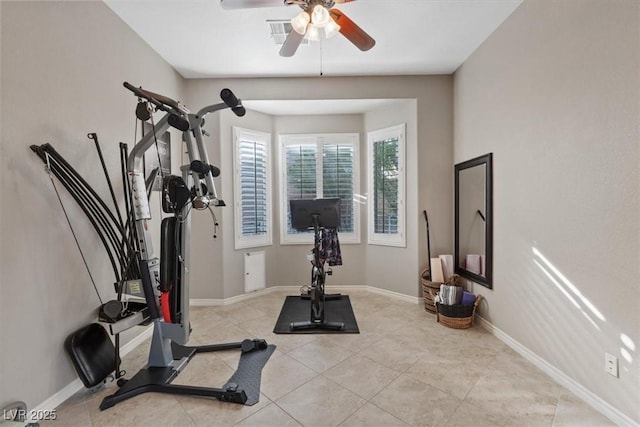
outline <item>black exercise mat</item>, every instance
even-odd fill
[[[237,384],[239,390],[245,391],[248,400],[243,404],[251,406],[258,403],[260,395],[261,373],[264,366],[274,351],[275,351],[276,345],[268,345],[266,349],[260,350],[256,350],[246,353],[241,354],[237,370],[223,387],[224,390],[231,383]]]
[[[292,322],[302,322],[310,320],[310,313],[311,308],[309,299],[304,299],[299,296],[287,296],[284,303],[277,321],[273,332],[277,334],[302,334],[359,333],[359,329],[357,323],[348,295],[340,295],[340,298],[331,299],[325,300],[325,322],[340,322],[344,323],[344,330],[328,330],[319,328],[291,330],[290,326]]]

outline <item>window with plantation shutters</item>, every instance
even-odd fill
[[[329,143],[322,145],[322,163],[323,167],[322,171],[323,195],[324,198],[341,198],[340,211],[341,222],[339,229],[341,233],[354,233],[354,173],[354,146],[350,144]]]
[[[312,135],[281,135],[281,170],[282,174],[281,205],[281,242],[286,243],[308,243],[312,241],[311,232],[300,232],[291,227],[289,201],[293,199],[341,198],[341,223],[338,230],[341,243],[359,243],[359,221],[356,204],[354,198],[358,190],[358,134],[316,134]]]
[[[235,223],[235,249],[272,245],[271,221],[270,148],[270,135],[265,133],[234,127],[234,151]]]
[[[404,190],[405,182],[404,154],[405,150],[404,132],[405,124],[370,132],[368,136],[368,186],[369,190],[368,217],[369,228],[368,239],[370,244],[374,244],[405,247],[406,243],[404,226],[405,218]]]

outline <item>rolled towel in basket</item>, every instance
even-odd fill
[[[437,302],[442,304],[449,305],[453,305],[460,304],[462,299],[463,292],[463,288],[459,286],[451,286],[442,284],[440,287],[440,291],[437,296]]]
[[[476,297],[474,293],[463,291],[461,302],[462,305],[473,305],[475,302]]]

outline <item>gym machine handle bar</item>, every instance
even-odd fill
[[[123,86],[140,98],[144,98],[156,106],[159,110],[181,115],[188,114],[189,112],[186,108],[177,101],[165,96],[140,88],[134,86],[127,82],[123,82]],[[236,97],[230,89],[226,88],[221,90],[220,97],[224,102],[237,116],[241,117],[245,115],[246,111],[240,100]]]
[[[221,90],[220,96],[227,106],[229,106],[234,113],[238,116],[241,117],[245,115],[246,111],[244,107],[241,103],[239,99],[235,96],[231,90],[227,88]]]
[[[162,95],[136,87],[127,82],[123,82],[123,86],[134,93],[134,94],[140,98],[144,98],[153,104],[159,109],[163,111],[181,114],[187,114],[190,112],[177,101]]]

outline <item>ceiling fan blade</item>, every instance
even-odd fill
[[[340,33],[342,34],[357,47],[362,51],[366,51],[370,49],[375,45],[375,41],[372,37],[339,10],[334,8],[330,10],[331,16],[340,27]]]
[[[304,35],[299,33],[292,28],[283,44],[279,54],[284,57],[292,57],[295,53],[304,38]]]
[[[232,10],[239,9],[254,8],[271,7],[275,7],[292,4],[290,0],[220,0],[220,3],[223,9]]]

